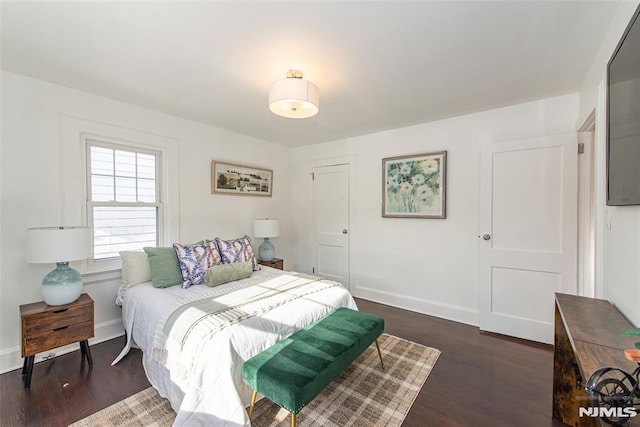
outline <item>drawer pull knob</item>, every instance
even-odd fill
[[[69,309],[67,308],[64,309],[53,311],[53,313],[62,313],[67,311]]]
[[[58,331],[63,330],[67,328],[68,328],[68,326],[64,326],[62,327],[61,327],[53,329],[53,331]]]

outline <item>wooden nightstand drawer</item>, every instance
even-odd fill
[[[86,322],[91,322],[93,318],[93,304],[82,304],[84,305],[62,306],[60,308],[39,313],[35,313],[28,316],[23,317],[24,327],[24,335],[28,336],[39,333],[57,330],[63,327]]]
[[[85,340],[94,336],[93,325],[92,319],[85,322],[61,327],[35,334],[28,335],[24,337],[23,350],[23,357],[33,354],[46,351],[69,344]]]

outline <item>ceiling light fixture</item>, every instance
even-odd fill
[[[287,78],[276,80],[271,84],[269,92],[269,107],[272,112],[277,115],[288,118],[308,118],[317,114],[319,110],[319,90],[316,85],[308,81],[302,79],[303,75],[301,71],[297,70],[289,70],[287,73]]]

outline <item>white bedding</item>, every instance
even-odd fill
[[[241,368],[244,361],[308,324],[339,307],[357,308],[353,298],[343,286],[336,286],[311,294],[274,308],[267,312],[227,327],[216,333],[205,345],[202,355],[196,362],[191,374],[185,378],[172,373],[151,356],[158,321],[177,301],[187,296],[191,299],[195,296],[209,297],[244,288],[259,281],[287,273],[264,266],[249,278],[212,288],[200,285],[182,289],[178,286],[162,289],[154,288],[150,282],[129,288],[122,292],[123,321],[128,334],[128,343],[113,364],[118,362],[134,344],[143,350],[143,365],[150,383],[159,391],[160,395],[167,398],[178,415],[174,425],[231,426],[246,426],[250,424],[245,408],[250,404],[251,391],[241,380]]]

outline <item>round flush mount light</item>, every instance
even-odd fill
[[[272,112],[277,115],[288,118],[308,118],[316,115],[319,110],[319,89],[315,84],[303,79],[302,71],[294,70],[289,70],[286,78],[277,80],[272,83],[269,90],[269,107]]]

